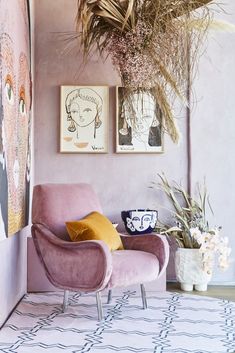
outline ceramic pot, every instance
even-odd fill
[[[178,248],[175,255],[175,264],[176,276],[181,285],[181,289],[185,291],[192,291],[194,287],[196,291],[207,291],[207,286],[210,280],[212,275],[207,273],[203,270],[202,259],[202,255],[199,251],[199,249],[194,249]]]
[[[125,226],[126,231],[130,234],[133,235],[137,235],[149,233],[153,232],[157,222],[157,216],[158,214],[156,210],[142,209],[135,209],[131,210],[122,211],[121,216]]]

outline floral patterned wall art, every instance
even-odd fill
[[[0,21],[1,25],[0,30],[0,241],[14,234],[28,224],[30,169],[30,117],[31,95],[30,64],[30,47],[29,30],[28,5],[26,0],[10,0],[6,1],[0,0],[1,9],[0,14]]]

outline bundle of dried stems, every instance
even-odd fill
[[[187,105],[186,92],[189,75],[191,77],[198,59],[201,44],[212,16],[207,5],[213,0],[78,0],[77,29],[81,36],[81,42],[86,59],[93,51],[98,49],[100,53],[104,58],[110,55],[113,63],[120,75],[124,87],[130,92],[134,90],[151,90],[162,112],[162,123],[164,128],[169,134],[174,142],[178,141],[179,135],[173,111],[174,100],[177,96],[183,103]]]

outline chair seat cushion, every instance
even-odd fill
[[[78,221],[70,221],[66,222],[67,230],[72,241],[100,240],[103,240],[109,247],[111,251],[120,249],[124,249],[122,243],[120,236],[115,228],[107,217],[98,212],[93,212]]]
[[[120,287],[129,285],[149,282],[157,279],[159,272],[159,262],[156,256],[150,253],[142,251],[132,250],[121,250],[112,252],[113,267],[112,274],[110,280],[108,284],[108,288]]]

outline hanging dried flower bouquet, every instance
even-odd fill
[[[123,85],[127,90],[127,92],[151,90],[163,114],[163,127],[169,134],[174,142],[178,142],[179,136],[173,112],[173,104],[177,96],[183,103],[187,105],[186,92],[189,75],[193,71],[198,55],[200,46],[210,20],[208,5],[212,0],[78,0],[77,29],[81,36],[81,42],[86,58],[97,48],[103,57],[111,56],[113,64],[118,71]]]

